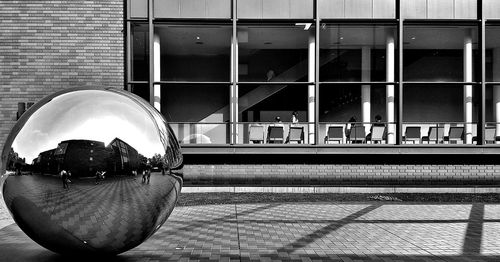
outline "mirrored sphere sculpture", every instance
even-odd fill
[[[128,250],[142,243],[162,225],[173,210],[182,185],[182,157],[178,143],[171,129],[161,114],[144,100],[128,92],[114,89],[81,88],[65,90],[46,97],[29,109],[18,121],[9,135],[2,153],[1,180],[4,200],[8,209],[19,227],[30,237],[45,248],[64,254],[117,254]]]

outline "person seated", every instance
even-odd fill
[[[376,126],[380,126],[385,127],[385,123],[382,123],[382,117],[380,115],[376,115],[375,118],[375,123],[372,124],[370,128],[370,132],[366,137],[366,141],[371,141],[371,139],[373,131],[373,127]],[[383,136],[385,140],[385,130]],[[378,143],[378,141],[375,141],[375,143]]]
[[[351,117],[346,125],[345,131],[346,141],[350,141],[350,137],[351,129],[355,126],[356,120],[355,116]]]

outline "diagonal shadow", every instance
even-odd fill
[[[179,228],[175,228],[176,232],[187,232],[192,231],[197,227],[202,227],[208,224],[212,224],[218,222],[224,222],[230,219],[236,219],[238,215],[245,215],[269,209],[281,205],[280,203],[272,203],[274,204],[269,204],[246,210],[237,214],[231,214],[223,216],[219,218],[216,218],[208,220],[202,220],[192,221]],[[173,223],[179,223],[176,221],[170,221]],[[162,233],[163,232],[159,232],[156,234],[161,235]],[[166,223],[167,225],[168,223],[168,219]]]
[[[385,220],[357,220],[355,224],[385,224],[389,223],[398,224],[446,224],[457,223],[462,224],[471,222],[469,219],[456,219],[434,220]],[[244,222],[255,224],[261,224],[282,223],[293,224],[312,223],[321,224],[337,222],[337,220],[329,219],[296,219],[292,220],[272,219],[245,219]],[[483,222],[496,223],[500,223],[500,219],[483,219]],[[181,224],[183,222],[175,222]],[[183,224],[187,224],[190,222],[186,222]]]
[[[484,203],[474,203],[471,209],[464,241],[463,248],[463,254],[474,255],[480,255],[482,238],[483,227],[484,219],[484,214],[485,208]]]
[[[360,210],[346,217],[317,230],[278,249],[277,252],[293,252],[293,251],[304,247],[318,239],[320,239],[331,232],[335,231],[344,226],[351,223],[356,219],[382,206],[380,203],[376,205],[371,205]]]

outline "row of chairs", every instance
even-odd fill
[[[448,136],[444,136],[444,127],[440,126],[432,126],[430,127],[426,136],[421,136],[421,127],[417,126],[407,126],[405,132],[405,136],[403,136],[403,142],[406,143],[437,143],[447,143],[454,144],[463,143],[464,139],[464,127],[453,126],[449,128]],[[362,126],[353,126],[350,131],[350,135],[346,137],[346,143],[382,143],[386,138],[386,126],[373,126],[371,130],[371,134],[367,136],[365,132],[365,127],[361,125]],[[335,142],[344,143],[344,126],[329,126],[325,139],[325,143],[329,144]],[[487,127],[485,130],[485,139],[486,143],[494,143],[500,140],[500,138],[495,136],[496,131],[494,127]]]
[[[369,143],[367,142],[375,143],[382,143],[382,141],[386,139],[385,136],[386,132],[385,130],[385,126],[373,126],[370,136],[367,136],[364,125],[359,125],[357,126],[351,126],[348,137],[346,134],[346,143]],[[336,142],[340,144],[344,143],[344,126],[329,126],[324,140],[325,144],[328,144]]]
[[[405,136],[403,136],[403,142],[407,143],[411,141],[414,145],[417,141],[419,143],[423,143],[425,142],[430,143],[434,142],[438,144],[438,143],[442,143],[447,142],[451,144],[456,144],[460,143],[464,141],[464,127],[450,127],[448,134],[448,136],[444,136],[444,127],[440,126],[430,126],[427,136],[421,136],[421,127],[417,126],[406,126]]]
[[[268,126],[267,135],[265,138],[265,127],[261,125],[251,125],[249,128],[249,141],[253,143],[260,144],[265,142],[270,144],[277,143],[304,143],[304,126],[290,126],[288,136],[285,141],[284,126],[278,125]]]
[[[427,135],[421,136],[421,126],[407,126],[403,138],[404,143],[429,143],[443,144],[441,143],[458,144],[464,142],[464,127],[454,126],[450,126],[447,137],[444,134],[445,127],[441,126],[430,126]],[[269,126],[267,132],[267,136],[265,136],[265,127],[260,125],[251,125],[249,133],[249,141],[255,143],[282,143],[304,143],[304,127],[300,126],[290,126],[288,136],[285,141],[284,126]],[[349,135],[346,138],[346,143],[383,143],[386,139],[386,126],[372,126],[370,135],[366,134],[364,125],[351,126]],[[325,144],[335,143],[344,144],[344,126],[329,126],[324,140]],[[500,141],[500,137],[495,136],[496,132],[495,127],[486,127],[485,132],[485,143],[493,143]]]
[[[455,126],[451,126],[449,129],[448,136],[444,136],[444,126],[431,126],[427,136],[420,137],[421,127],[413,126],[411,127],[407,127],[405,136],[403,137],[403,141],[422,142],[422,143],[426,142],[429,143],[433,142],[438,143],[446,143],[454,144],[463,143],[465,134],[464,127]],[[494,144],[498,141],[500,141],[500,137],[496,137],[496,128],[492,126],[487,126],[485,129],[485,144]],[[473,137],[472,141],[477,143],[477,137]]]

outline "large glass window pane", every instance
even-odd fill
[[[128,5],[129,3],[129,11],[130,9],[129,16],[131,18],[147,18],[148,12],[148,0],[129,0]]]
[[[496,19],[500,18],[500,2],[497,0],[483,0],[483,6],[484,17],[487,18],[492,19]]]
[[[143,83],[141,84],[129,84],[128,86],[128,90],[138,96],[149,102],[150,91],[149,88],[149,84]]]
[[[279,82],[308,82],[308,43],[310,35],[314,36],[314,27],[309,23],[303,24],[269,25],[246,25],[238,26],[239,68],[239,81],[243,82],[247,81],[266,82],[264,81]]]
[[[194,25],[157,25],[154,32],[159,35],[161,63],[161,81],[203,81],[230,82],[230,57],[231,35],[232,31],[231,26],[223,25]]]
[[[485,144],[497,144],[497,135],[500,140],[500,85],[489,85],[486,87],[485,102],[485,118],[486,122],[485,133]],[[500,82],[500,25],[488,25],[486,28],[486,60],[485,58],[486,66],[486,80],[489,82]]]
[[[130,60],[129,66],[131,81],[148,81],[149,77],[149,42],[148,25],[139,23],[131,23],[130,26],[131,30],[130,43]]]
[[[393,139],[388,143],[387,133],[394,135],[395,126],[395,122],[388,122],[389,117],[396,119],[396,115],[388,116],[387,113],[388,102],[387,95],[387,85],[327,85],[320,85],[319,96],[319,143],[332,144],[360,143],[381,144],[394,143]],[[350,134],[354,127],[359,130],[353,133],[352,138]],[[389,87],[394,88],[391,84]]]
[[[486,35],[485,33],[486,41],[486,77],[487,81],[492,82],[500,82],[500,25],[490,25],[486,27]]]
[[[500,144],[500,85],[486,85],[485,102],[485,119],[486,123],[485,130],[485,144]]]
[[[229,85],[187,84],[165,84],[161,86],[161,104],[162,112],[168,121],[172,123],[172,127],[181,142],[185,144],[187,143],[222,144],[228,143],[229,135],[228,129],[229,113]]]
[[[479,89],[473,86],[453,85],[412,85],[408,84],[404,86],[403,97],[403,135],[412,139],[406,139],[406,143],[429,143],[471,144],[476,142],[477,126],[477,114],[480,108],[477,93]],[[432,129],[440,131],[433,134]],[[407,131],[413,134],[406,135]]]
[[[477,54],[477,29],[472,26],[444,26],[406,26],[404,32],[404,40],[403,69],[405,81],[429,81],[452,82],[469,82],[474,81],[474,61]]]
[[[390,60],[386,59],[388,46],[393,55],[394,52],[396,38],[394,26],[384,25],[350,25],[325,23],[321,25],[320,34],[320,58],[319,62],[320,70],[320,81],[361,81],[365,82],[376,81],[386,81],[387,77],[386,75],[387,69],[394,71],[394,54]]]
[[[259,143],[309,143],[307,135],[309,130],[308,119],[308,85],[297,84],[289,85],[271,84],[261,85],[243,84],[239,86],[239,96],[238,105],[241,124],[239,126],[239,143],[257,143],[257,138],[252,142],[250,138],[259,134],[262,139]],[[283,126],[282,131],[275,141],[269,137],[268,131],[270,126],[276,126]],[[252,127],[259,127],[260,131],[256,134]],[[290,140],[290,126],[293,127],[292,135]],[[295,134],[293,131],[299,132]]]

